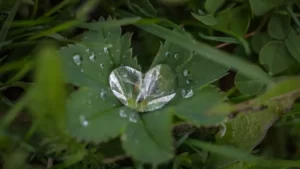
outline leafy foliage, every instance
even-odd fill
[[[220,0],[170,0],[80,1],[70,0],[41,2],[37,0],[14,1],[0,2],[0,162],[0,168],[8,169],[13,168],[73,168],[171,168],[175,169],[188,168],[215,168],[228,169],[243,168],[247,169],[256,168],[299,168],[299,128],[300,66],[299,35],[300,21],[299,17],[300,5],[297,0],[236,0],[232,1]],[[116,74],[122,83],[112,90],[112,84],[117,84],[112,75]],[[139,106],[160,106],[145,112]],[[116,71],[125,66],[134,72]],[[165,98],[171,88],[172,97]],[[164,84],[171,80],[172,87]]]

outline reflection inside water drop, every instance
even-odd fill
[[[74,63],[79,66],[81,63],[81,59],[80,55],[74,55],[73,58]]]
[[[194,94],[193,90],[191,89],[182,89],[181,93],[183,98],[191,98]]]
[[[137,120],[138,118],[137,113],[134,112],[130,114],[129,119],[130,122],[135,123],[139,120]]]
[[[120,117],[125,118],[127,117],[127,114],[122,108],[119,113]]]

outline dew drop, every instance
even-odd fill
[[[166,52],[165,55],[165,56],[169,57],[167,56],[170,56],[170,52]]]
[[[108,32],[107,35],[110,35],[111,33],[112,32]]]
[[[90,49],[88,48],[87,47],[86,52],[90,52]]]
[[[100,95],[100,97],[104,100],[105,99],[106,91],[103,89],[102,88]]]
[[[108,48],[106,47],[105,46],[103,50],[107,55],[108,52]]]
[[[174,58],[177,60],[179,56],[177,53],[175,55],[174,53]]]
[[[183,74],[183,76],[187,77],[189,73],[190,72],[186,69],[184,69]]]
[[[93,51],[89,57],[89,59],[91,62],[95,62],[95,53],[94,55]]]
[[[91,105],[91,100],[88,100],[88,104]]]
[[[191,80],[187,79],[186,82],[186,84],[190,84],[191,82]]]
[[[79,66],[81,63],[81,59],[80,55],[74,55],[73,58],[74,63]]]
[[[103,70],[104,67],[104,64],[102,63],[101,62],[100,66]]]
[[[129,121],[133,123],[136,123],[137,121],[137,116],[135,112],[133,113],[131,113],[129,117]]]
[[[121,51],[119,49],[115,51],[118,53]]]
[[[79,71],[84,72],[84,70],[82,69]]]
[[[127,114],[126,113],[122,108],[119,113],[120,117],[125,118],[127,117]]]
[[[223,137],[226,133],[227,128],[225,124],[223,122],[220,126],[219,132],[218,133],[220,137]]]
[[[86,120],[85,119],[82,123],[82,124],[84,127],[88,126],[89,122]]]
[[[182,97],[185,98],[191,98],[194,94],[193,90],[192,89],[186,90],[187,89],[182,89]]]
[[[107,43],[107,39],[105,37],[104,42]]]

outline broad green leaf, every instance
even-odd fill
[[[203,15],[199,15],[194,13],[192,13],[193,17],[201,22],[206,25],[211,26],[216,25],[218,23],[216,17],[212,14]]]
[[[221,30],[224,29],[229,31],[234,32],[239,35],[244,35],[248,30],[248,29],[250,22],[250,16],[248,6],[244,5],[242,6],[240,6],[233,8],[230,10],[219,13],[217,17],[216,16],[217,22],[217,23],[214,27]]]
[[[264,45],[272,40],[272,39],[268,33],[259,33],[255,35],[251,38],[251,45],[252,49],[255,53],[259,54],[260,51]]]
[[[206,0],[205,3],[205,8],[208,13],[214,13],[224,4],[226,0]]]
[[[300,63],[300,47],[299,49],[300,41],[299,36],[297,35],[294,29],[291,29],[289,33],[287,38],[284,40],[286,41],[284,41],[287,48],[290,53],[294,58],[295,59]]]
[[[156,14],[157,13],[155,9],[152,5],[149,0],[126,0],[128,1],[127,5],[128,3],[129,8],[139,15],[143,15],[151,17],[154,17]]]
[[[129,123],[123,134],[121,138],[123,147],[127,153],[127,154],[131,156],[136,160],[140,162],[147,163],[158,164],[166,161],[173,157],[173,151],[171,131],[172,123],[171,112],[163,110],[159,111],[152,112],[145,114],[141,117],[137,117],[137,120],[134,124],[133,122]]]
[[[65,130],[65,105],[66,93],[63,80],[61,58],[57,54],[55,47],[50,43],[45,43],[41,48],[38,54],[37,66],[35,78],[36,85],[34,86],[33,91],[30,97],[29,107],[36,122],[40,130],[49,134],[57,135],[58,134],[64,134]]]
[[[259,57],[260,63],[266,66],[268,70],[270,75],[275,75],[282,72],[290,67],[294,62],[293,58],[292,57],[286,48],[283,42],[279,41],[270,41],[270,42],[265,45],[264,45],[259,54]]]
[[[110,90],[102,89],[102,90],[83,87],[76,92],[72,93],[67,103],[67,108],[68,130],[70,134],[80,140],[97,143],[109,140],[118,136],[125,128],[129,120],[120,116],[121,109],[124,111],[131,111],[127,108],[117,108],[118,102],[115,97]]]
[[[209,112],[217,105],[223,102],[225,98],[222,95],[217,89],[211,86],[207,86],[200,89],[193,91],[193,96],[188,98],[178,100],[178,102],[172,102],[174,103],[169,105],[172,107],[170,108],[175,109],[176,115],[185,120],[198,126],[205,125],[214,125],[220,123],[225,119],[226,115],[225,113],[221,114],[220,114]]]
[[[292,0],[249,0],[251,7],[251,8],[253,12],[256,16],[260,16],[264,14],[272,9],[273,9],[282,5],[286,2]]]
[[[66,78],[66,82],[68,82],[78,86],[88,86],[93,88],[102,87],[108,85],[108,76],[113,65],[109,63],[112,61],[107,55],[101,54],[101,55],[92,49],[85,46],[78,44],[73,45],[68,45],[68,47],[64,47],[60,49],[60,54],[62,58],[64,73]],[[103,72],[100,64],[103,64]],[[90,57],[95,59],[90,59]]]
[[[240,92],[245,95],[256,95],[260,93],[263,89],[264,88],[264,84],[260,81],[259,80],[251,79],[245,77],[239,73],[237,73],[237,75],[235,77],[235,85]]]
[[[188,81],[186,80],[191,80],[192,85],[196,88],[200,87],[201,86],[206,85],[212,82],[217,80],[226,75],[229,69],[228,67],[224,67],[223,65],[216,63],[208,59],[207,59],[199,54],[194,54],[187,64],[181,69],[178,75],[179,79],[183,79],[184,80],[179,80],[179,84],[181,82],[187,83]],[[184,71],[188,71],[188,75],[186,76],[184,75]]]
[[[241,113],[236,117],[232,120],[226,123],[225,124],[225,134],[222,136],[217,136],[216,140],[216,144],[231,146],[238,148],[245,151],[245,152],[250,153],[254,147],[258,145],[261,142],[269,128],[280,116],[280,112],[276,111],[273,107],[272,109],[256,112],[245,112]],[[228,158],[221,156],[217,154],[213,154],[211,157],[211,161],[210,163],[216,166],[220,166],[225,165],[232,163],[236,161],[236,159]]]
[[[240,162],[235,163],[227,166],[225,167],[220,168],[222,169],[286,169],[289,167],[282,167],[266,166],[262,165],[253,163],[240,161]]]
[[[245,76],[252,78],[261,80],[264,83],[269,85],[274,83],[272,79],[261,69],[254,65],[240,58],[227,54],[216,49],[203,43],[199,42],[196,41],[191,38],[179,33],[175,32],[173,32],[165,28],[161,27],[157,25],[136,25],[139,27],[155,35],[165,39],[171,42],[189,50],[202,54],[200,55],[204,57],[225,67],[230,67],[238,71]]]
[[[268,26],[268,32],[269,34],[272,38],[282,40],[286,38],[290,30],[290,19],[289,15],[283,15],[273,14],[269,21]]]

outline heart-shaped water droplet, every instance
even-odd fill
[[[140,112],[146,112],[151,111],[162,108],[166,104],[173,99],[176,94],[174,91],[176,87],[176,76],[172,70],[168,65],[161,65],[156,66],[151,69],[144,75],[139,71],[127,66],[123,66],[119,67],[112,71],[109,77],[109,81],[111,89],[114,94],[123,104]]]

